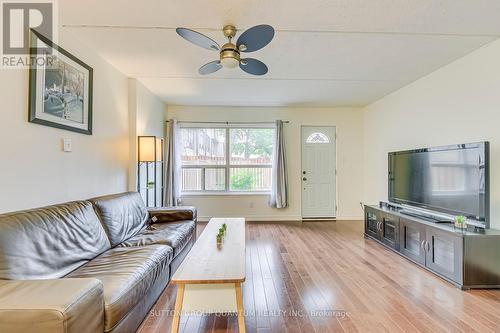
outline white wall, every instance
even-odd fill
[[[491,168],[491,227],[500,228],[500,173],[497,169],[500,165],[500,39],[482,48],[372,104],[365,109],[364,126],[365,153],[364,158],[366,165],[364,172],[365,202],[374,204],[387,199],[387,152],[412,148],[490,140]]]
[[[93,107],[94,125],[92,136],[57,129],[28,122],[28,70],[0,70],[0,99],[2,101],[0,118],[0,212],[10,211],[123,191],[127,190],[128,164],[129,159],[128,144],[128,123],[127,78],[94,53],[63,32],[59,32],[59,44],[92,67],[94,71],[94,103]],[[62,138],[71,138],[73,143],[73,152],[69,153],[62,152]]]
[[[130,78],[128,83],[129,91],[129,121],[130,125],[129,140],[130,153],[129,174],[129,190],[133,191],[137,190],[136,186],[137,170],[137,136],[155,136],[163,138],[166,118],[166,105],[155,95],[142,84],[138,80]]]
[[[168,106],[168,118],[174,118],[180,120],[207,121],[272,121],[278,119],[288,120],[291,122],[285,125],[285,136],[287,144],[287,153],[289,176],[289,197],[290,207],[282,210],[275,209],[268,206],[268,195],[230,195],[194,196],[184,197],[183,204],[198,206],[200,216],[204,219],[213,216],[243,216],[251,220],[301,220],[301,157],[300,125],[315,125],[336,126],[338,138],[337,145],[337,158],[338,178],[337,182],[338,194],[338,219],[359,219],[363,215],[358,202],[362,201],[363,185],[362,181],[363,165],[363,114],[360,109],[348,108],[266,108]]]

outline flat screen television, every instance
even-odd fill
[[[489,142],[480,142],[476,143],[463,144],[393,152],[389,153],[389,201],[400,204],[407,205],[453,215],[463,215],[484,227],[489,229]]]

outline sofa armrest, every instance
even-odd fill
[[[149,223],[165,223],[186,220],[191,220],[196,222],[197,216],[197,211],[195,207],[189,206],[178,206],[176,207],[162,207],[148,208],[149,216]]]
[[[96,279],[64,279],[38,280],[0,280],[0,332],[5,333],[23,332],[54,333],[92,333],[104,331],[104,304],[102,283]]]

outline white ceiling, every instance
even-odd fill
[[[85,0],[60,0],[61,22],[64,29],[95,50],[122,72],[139,80],[167,103],[189,105],[294,106],[364,106],[500,37],[500,0],[309,0],[305,1],[293,0],[198,0],[190,1],[168,0]],[[223,69],[209,76],[200,76],[197,71],[200,66],[219,57],[217,53],[197,47],[180,38],[175,32],[176,26],[196,29],[223,44],[224,38],[220,28],[230,22],[241,30],[263,23],[272,25],[276,30],[275,38],[266,48],[247,55],[261,60],[269,66],[269,73],[261,77],[250,76],[238,69]]]

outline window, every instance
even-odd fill
[[[326,135],[322,133],[316,132],[311,134],[310,134],[306,140],[306,143],[311,144],[309,143],[315,144],[319,144],[330,143],[330,140],[327,135]]]
[[[183,127],[181,131],[182,150],[181,154],[182,174],[182,192],[266,192],[271,190],[271,169],[274,138],[274,128],[213,128]]]

